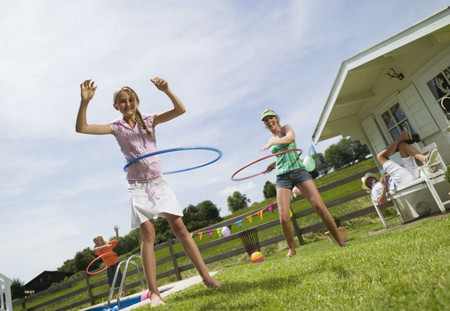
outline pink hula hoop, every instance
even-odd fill
[[[256,163],[271,157],[281,154],[294,151],[298,151],[299,153],[298,155],[300,156],[302,154],[302,150],[300,149],[289,149],[291,150],[286,150],[282,151],[263,157],[244,166],[235,172],[231,177],[232,180],[235,181],[239,181],[247,179],[266,173],[266,170],[256,174],[241,178],[235,178],[236,175],[243,170],[248,167]]]
[[[114,252],[107,252],[97,257],[92,261],[91,262],[86,269],[86,273],[90,275],[94,275],[102,272],[106,270],[108,267],[106,266],[100,270],[92,272],[89,271],[90,266],[96,261],[101,258],[107,255],[114,254],[117,258],[117,254]]]

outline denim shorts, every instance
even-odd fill
[[[276,188],[286,188],[291,189],[295,186],[302,184],[304,182],[312,179],[311,175],[307,172],[305,168],[299,168],[292,171],[279,175],[277,175],[276,184]]]

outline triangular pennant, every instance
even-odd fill
[[[210,231],[207,231],[210,238],[211,238],[212,230],[208,230]]]
[[[264,210],[263,209],[257,212],[257,213],[261,220],[263,220],[263,214]]]
[[[236,221],[236,223],[239,227],[240,229],[242,226],[242,220],[238,220],[240,221]]]
[[[246,218],[251,224],[252,222],[252,217],[254,216],[251,215],[249,216],[247,216]]]
[[[202,236],[204,232],[199,232],[197,233],[199,236],[200,241],[202,238]]]
[[[221,232],[222,228],[217,228],[216,231],[219,237],[223,236],[222,235]]]
[[[194,234],[195,233],[190,233],[191,238],[193,238]]]
[[[273,213],[274,211],[274,204],[271,204],[267,207],[269,211]]]

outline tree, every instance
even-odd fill
[[[198,218],[206,220],[207,222],[206,226],[212,223],[215,223],[221,220],[221,218],[219,214],[219,210],[216,206],[215,204],[208,200],[202,202],[197,205],[199,209],[198,214]]]
[[[324,156],[322,153],[318,153],[316,154],[312,154],[312,156],[316,163],[316,167],[315,169],[317,172],[319,176],[323,176],[327,174],[331,169],[331,168],[330,164],[326,161],[325,160]]]
[[[11,296],[12,300],[25,297],[24,283],[20,281],[21,280],[15,278],[15,279],[12,280],[11,287]]]
[[[188,231],[193,231],[221,221],[222,219],[219,214],[219,210],[215,204],[209,200],[207,200],[198,204],[197,206],[191,205],[184,209],[183,214],[183,220]]]
[[[336,144],[331,145],[328,149],[325,150],[325,161],[329,163],[335,170],[337,170],[349,164],[353,161],[353,152],[351,146],[351,139],[347,138],[343,138]]]
[[[161,242],[166,242],[167,240],[175,238],[175,235],[174,235],[166,218],[162,217],[158,217],[154,222],[155,233],[156,233],[155,239],[155,243],[158,244],[163,243]]]
[[[266,182],[263,189],[263,194],[265,199],[271,198],[276,196],[276,189],[275,184],[272,183],[268,181],[266,181]]]
[[[76,272],[85,270],[92,261],[97,257],[92,250],[88,247],[83,250],[84,251],[78,252],[77,252],[74,259],[75,261]],[[95,269],[100,265],[100,261],[95,261],[90,268],[91,270]]]
[[[131,231],[130,232],[130,233],[123,237],[120,237],[116,247],[114,248],[114,252],[116,252],[118,256],[126,254],[130,252],[139,247],[140,243],[140,229],[135,229]]]
[[[78,272],[77,267],[76,269],[75,260],[73,259],[69,259],[65,261],[62,266],[58,268],[58,271],[69,272],[75,273]]]
[[[365,159],[368,154],[369,156],[370,152],[370,151],[367,145],[363,145],[359,142],[361,141],[356,141],[352,142],[352,147],[354,158],[354,160],[356,160],[360,161]]]
[[[248,206],[247,204],[251,200],[247,198],[245,194],[241,194],[239,191],[235,191],[231,197],[230,195],[227,199],[228,207],[231,212],[234,212],[240,209],[244,208]]]

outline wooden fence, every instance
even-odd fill
[[[63,310],[70,310],[76,307],[86,304],[94,305],[99,300],[108,297],[109,291],[97,295],[93,295],[93,289],[106,284],[106,279],[95,283],[91,283],[91,277],[85,274],[26,298],[14,301],[13,304],[16,310],[19,305],[24,310],[38,310],[42,309]],[[180,281],[182,272],[195,268],[192,263],[181,266],[178,263],[178,259],[187,255],[183,251],[175,252],[173,245],[179,243],[178,239],[173,239],[155,246],[155,252],[168,247],[171,255],[157,260],[157,266],[167,262],[172,262],[173,268],[157,275],[157,279],[163,278],[173,275]],[[298,225],[297,219],[311,214],[315,212],[313,208],[309,208],[293,214],[291,218],[293,225],[295,234],[301,244],[305,244],[302,235],[322,229],[326,226],[321,222],[306,227],[300,228]],[[378,172],[378,168],[374,167],[369,169],[320,187],[318,188],[319,192],[323,192],[353,181],[359,179],[367,172]],[[75,284],[83,281],[86,285],[81,288],[71,291],[66,294],[31,307],[26,307],[30,302],[43,296],[69,288]],[[327,209],[349,201],[368,195],[365,190],[360,190],[331,201],[326,202]],[[248,252],[244,247],[230,251],[226,251],[213,257],[208,258],[204,258],[206,264],[212,263]],[[376,212],[372,204],[353,212],[340,216],[341,221],[346,221]],[[232,235],[215,240],[199,246],[200,251],[220,245],[240,238],[240,234],[232,234]],[[203,231],[212,230],[236,223],[237,221],[255,213],[255,209],[253,211],[203,229]],[[82,294],[89,297],[66,306],[54,308],[49,306],[72,297]],[[254,227],[258,231],[262,231],[280,225],[279,218]],[[259,242],[260,247],[267,246],[285,240],[282,234]],[[127,285],[127,290],[141,286],[140,280]],[[138,269],[128,270],[127,276],[143,272],[140,266]],[[301,194],[294,201],[300,200],[304,198]],[[384,206],[385,209],[393,204]],[[274,208],[278,208],[275,202]]]

